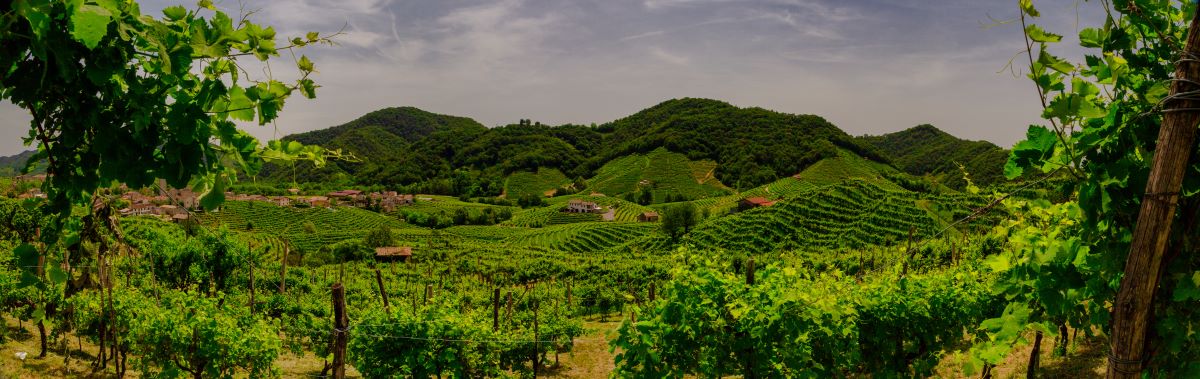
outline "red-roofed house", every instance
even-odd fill
[[[379,247],[375,249],[375,259],[380,262],[399,261],[407,261],[412,255],[412,247]]]
[[[768,207],[774,205],[776,201],[772,201],[762,197],[752,197],[743,199],[739,203],[739,210],[744,210],[761,207]]]

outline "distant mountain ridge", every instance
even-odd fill
[[[27,150],[15,155],[0,157],[0,176],[12,176],[20,174],[28,161],[36,152],[36,150]],[[45,173],[45,163],[41,162],[31,167],[30,173],[35,174]]]
[[[875,136],[867,135],[858,138],[865,143],[873,145],[887,156],[893,165],[907,173],[918,176],[931,175],[939,179],[941,183],[953,188],[962,188],[965,184],[959,164],[969,173],[972,180],[978,185],[988,185],[1004,181],[1003,168],[1007,160],[1009,152],[987,141],[971,141],[958,138],[928,124],[923,124],[898,132]]]
[[[319,170],[301,163],[296,169],[268,165],[259,179],[290,182],[295,174],[296,181],[323,181],[362,186],[379,185],[413,192],[496,197],[511,187],[524,188],[520,193],[553,193],[555,188],[530,188],[527,183],[510,181],[513,173],[554,169],[567,178],[553,181],[581,191],[569,182],[584,184],[587,190],[622,191],[605,195],[614,196],[652,189],[655,199],[688,198],[704,192],[693,186],[679,186],[679,178],[691,177],[714,188],[750,189],[799,173],[816,162],[849,152],[880,164],[894,164],[903,171],[941,174],[958,171],[952,162],[932,166],[923,160],[937,155],[964,157],[991,151],[932,129],[935,133],[923,129],[880,136],[853,137],[819,116],[787,114],[754,107],[742,108],[712,99],[683,98],[665,101],[621,119],[599,125],[545,125],[527,120],[490,129],[469,118],[436,114],[412,107],[384,108],[335,127],[287,136],[287,140],[341,149],[360,158],[359,162],[335,162]],[[650,178],[613,186],[611,179],[597,181],[597,187],[585,184],[605,169],[605,178],[613,178],[611,162],[657,151],[676,153],[684,159],[653,175],[663,175],[662,181]],[[910,142],[940,147],[931,153],[904,148]],[[979,169],[976,178],[990,180],[992,172]],[[995,167],[997,174],[1004,164],[1002,159]],[[970,169],[984,162],[971,162]],[[691,172],[707,166],[706,172]],[[948,173],[942,180],[953,180]]]

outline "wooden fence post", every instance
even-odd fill
[[[347,330],[348,321],[345,308],[345,295],[344,288],[341,283],[337,283],[332,286],[332,297],[334,312],[334,328],[333,332],[334,336],[333,357],[333,377],[336,379],[345,379],[345,362],[346,346],[348,341]]]

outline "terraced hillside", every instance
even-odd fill
[[[548,168],[540,168],[536,173],[523,171],[514,173],[507,178],[505,188],[505,196],[510,199],[518,199],[522,196],[528,195],[545,196],[552,193],[551,191],[559,187],[564,187],[572,184],[571,179],[567,178],[562,172],[556,169]]]
[[[717,215],[727,213],[737,208],[738,202],[742,199],[752,197],[762,197],[772,200],[789,199],[834,184],[839,184],[852,179],[865,180],[889,190],[897,191],[903,189],[886,178],[885,175],[901,175],[892,167],[862,158],[848,151],[840,150],[839,156],[822,160],[810,166],[798,174],[732,195],[701,199],[693,202],[698,209],[707,210],[709,214]],[[655,205],[654,208],[661,210],[668,205]]]
[[[261,238],[263,244],[277,244],[281,242],[271,242],[276,238],[291,242],[293,248],[308,251],[314,251],[325,245],[348,239],[359,238],[383,224],[395,228],[401,228],[404,224],[396,219],[377,213],[350,207],[300,209],[287,207],[280,207],[266,202],[248,201],[228,201],[217,211],[198,214],[198,218],[203,224],[211,227],[224,226],[233,231],[255,235],[270,236]]]
[[[623,194],[637,192],[644,188],[650,189],[654,195],[655,201],[664,201],[668,195],[690,199],[695,199],[725,195],[731,191],[713,176],[717,163],[710,160],[694,161],[681,154],[671,152],[662,147],[644,155],[636,154],[623,157],[609,162],[596,171],[596,175],[588,181],[588,190],[610,196],[618,196]]]
[[[965,217],[973,208],[981,205],[983,199],[970,199],[964,196],[941,197],[904,190],[891,189],[872,180],[855,178],[812,191],[806,195],[784,200],[770,207],[755,209],[731,216],[717,219],[702,224],[687,237],[690,242],[700,247],[752,253],[763,253],[784,249],[852,248],[873,245],[890,245],[906,239],[910,228],[914,228],[917,237],[930,237],[945,227],[951,220]]]
[[[581,199],[585,201],[594,202],[613,211],[613,222],[632,222],[637,220],[637,216],[644,212],[651,212],[655,209],[613,197],[599,196],[572,195],[552,198],[547,200],[548,206],[517,211],[511,220],[501,224],[509,226],[530,227],[540,227],[561,224],[581,222],[601,221],[602,217],[598,214],[572,214],[561,211],[571,199]]]
[[[521,247],[547,249],[573,253],[584,253],[604,251],[640,238],[658,229],[657,224],[629,222],[585,222],[550,226],[519,234],[504,240],[505,244]]]

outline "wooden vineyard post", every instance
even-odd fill
[[[383,282],[382,277],[380,270],[377,267],[374,271],[377,283],[385,311],[389,316],[391,315],[390,306],[386,289]]]
[[[568,280],[566,284],[566,293],[567,291],[566,302],[568,307],[572,306],[572,296],[573,294],[571,285],[573,281],[572,280]]]
[[[1125,263],[1124,274],[1113,307],[1112,338],[1107,373],[1108,378],[1139,378],[1146,359],[1146,338],[1152,321],[1151,316],[1154,295],[1159,284],[1164,253],[1167,247],[1183,180],[1200,121],[1200,102],[1193,93],[1199,89],[1195,82],[1200,81],[1200,66],[1195,59],[1200,53],[1200,12],[1195,12],[1189,28],[1186,45],[1176,65],[1169,96],[1164,101],[1163,118],[1144,195],[1132,236],[1130,251]]]
[[[334,337],[333,352],[333,378],[338,379],[345,379],[345,362],[346,346],[348,341],[347,330],[348,322],[345,307],[345,295],[344,288],[341,283],[337,283],[332,286],[332,298],[334,313],[334,328],[333,333]]]
[[[493,304],[493,331],[498,331],[499,325],[499,310],[500,288],[494,288],[493,293],[492,306]]]
[[[754,258],[749,258],[746,263],[746,285],[754,285],[755,281],[754,275],[755,271],[755,262]]]
[[[424,305],[428,305],[428,303],[430,299],[433,295],[433,288],[432,284],[427,284],[425,289],[424,300]]]
[[[951,242],[951,256],[952,264],[956,266],[957,266],[959,258],[958,257],[958,252],[956,246],[954,242]]]
[[[511,290],[507,292],[506,314],[505,312],[506,320],[506,328],[511,330],[511,323],[513,308],[513,301],[512,292]]]
[[[656,297],[656,290],[655,283],[651,281],[649,285],[648,300],[651,302],[655,301]]]

